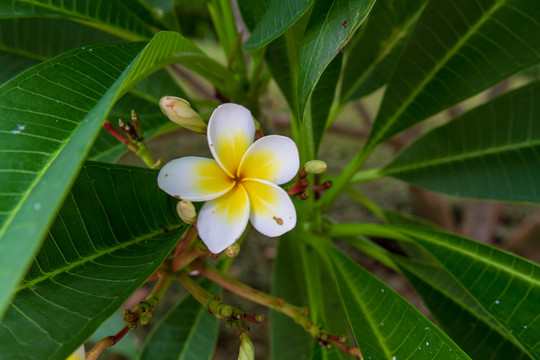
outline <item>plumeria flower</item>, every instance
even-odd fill
[[[295,143],[288,137],[273,135],[263,137],[254,142],[255,130],[254,121],[249,110],[238,104],[222,104],[214,111],[208,123],[207,136],[213,159],[197,157],[185,157],[171,161],[162,168],[158,177],[158,186],[173,197],[193,201],[206,201],[198,215],[197,226],[201,238],[211,253],[219,253],[238,240],[244,231],[249,220],[255,229],[268,237],[276,237],[292,229],[296,224],[296,214],[294,206],[288,194],[279,185],[290,181],[297,173],[299,166],[299,154]]]

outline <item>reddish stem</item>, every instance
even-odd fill
[[[114,345],[120,341],[128,332],[130,329],[129,325],[125,325],[118,333],[112,336],[109,336],[102,339],[85,355],[85,360],[94,360],[98,358],[102,351],[106,348]]]
[[[117,129],[113,127],[109,120],[105,120],[104,125],[103,123],[103,128],[118,140],[125,145],[132,151],[136,153],[139,150],[137,146],[132,143],[120,133]]]

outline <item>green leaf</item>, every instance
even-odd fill
[[[162,113],[159,106],[159,99],[163,96],[168,95],[177,96],[189,100],[187,96],[184,92],[175,82],[166,70],[160,70],[142,81],[133,89],[119,100],[115,105],[107,117],[114,123],[119,118],[126,120],[131,118],[131,109],[135,109],[140,118],[144,137],[145,140],[149,140],[169,131],[180,128]],[[127,147],[106,131],[102,129],[90,152],[89,157],[90,160],[109,162],[115,162],[124,154],[129,151]]]
[[[159,33],[146,47],[140,43],[105,45],[73,50],[38,65],[26,71],[0,87],[0,202],[0,315],[4,309],[21,274],[28,265],[76,176],[82,163],[101,127],[102,122],[115,100],[151,72],[168,63],[193,59],[193,54],[201,50],[177,33]]]
[[[244,45],[245,50],[256,50],[266,45],[281,35],[297,21],[310,7],[314,0],[302,0],[298,1],[278,0],[273,0],[265,10],[263,15],[251,32],[251,35]]]
[[[287,235],[279,239],[277,256],[274,263],[272,287],[272,295],[278,297],[282,298],[289,303],[298,306],[306,305],[308,302],[305,275],[300,254],[300,244],[296,239]],[[270,333],[271,359],[280,360],[289,360],[308,359],[312,349],[313,341],[311,337],[303,328],[299,326],[290,318],[274,311],[270,311]]]
[[[349,328],[346,315],[340,299],[337,295],[338,291],[335,280],[332,276],[331,272],[324,260],[313,248],[304,244],[300,244],[299,250],[304,268],[305,280],[308,289],[307,293],[309,302],[309,315],[312,321],[321,326],[332,334],[337,336],[348,334]],[[313,341],[313,348],[311,356],[311,360],[322,359],[349,359],[350,357],[337,348],[328,349]]]
[[[297,88],[299,57],[299,50],[301,46],[302,37],[309,17],[309,12],[296,22],[281,36],[268,45],[265,52],[265,56],[268,68],[286,100],[291,110],[297,109]],[[239,0],[238,3],[243,19],[247,27],[252,31],[263,16],[270,5],[270,0],[259,1]]]
[[[0,34],[10,34],[10,36],[0,36],[0,51],[20,56],[35,61],[43,61],[64,52],[80,46],[86,46],[101,43],[118,42],[120,38],[76,22],[63,19],[52,18],[26,18],[0,19]]]
[[[366,17],[376,0],[322,0],[315,3],[301,46],[298,79],[298,114],[301,119],[308,100],[325,69],[331,61],[347,43]]]
[[[379,0],[374,5],[363,27],[355,34],[349,46],[345,48],[346,58],[346,64],[343,70],[341,92],[341,102],[344,103],[348,100],[364,96],[384,85],[390,77],[409,39],[415,24],[428,0]]]
[[[410,259],[394,256],[393,258],[416,291],[420,295],[434,317],[452,339],[473,359],[529,359],[528,355],[515,344],[515,340],[494,321],[459,284],[455,279],[444,270],[439,264],[419,259]]]
[[[345,309],[356,340],[364,359],[405,359],[409,358],[420,359],[470,359],[467,355],[448,337],[410,304],[387,286],[332,246],[326,245],[319,248],[321,254],[326,256],[328,260],[332,265]]]
[[[333,119],[329,119],[330,111],[334,98],[342,66],[342,56],[338,55],[329,65],[324,72],[321,78],[314,89],[311,99],[311,124],[313,139],[314,154],[317,155],[321,141],[328,125]]]
[[[0,353],[7,358],[50,359],[64,359],[90,336],[157,268],[165,259],[187,227],[183,227],[180,231],[165,232],[162,227],[174,228],[181,224],[175,213],[174,200],[159,189],[156,182],[157,171],[98,163],[87,163],[82,169],[78,178],[50,230],[42,248],[24,279],[17,289],[17,293],[0,324]]]
[[[540,62],[540,51],[537,46],[540,35],[540,2],[519,0],[456,0],[454,1],[431,1],[422,14],[401,59],[390,80],[377,117],[366,145],[370,149],[386,139],[440,111],[445,109],[499,82],[509,76]]]
[[[53,2],[45,0],[11,0],[0,2],[0,18],[41,17],[51,17],[71,19],[88,25],[125,39],[135,41],[149,39],[153,34],[152,26],[157,26],[151,16],[147,16],[142,6],[137,2],[123,2],[119,0],[82,0],[67,2],[62,1]]]
[[[540,316],[538,310],[540,302],[540,269],[538,265],[516,256],[478,242],[453,235],[424,229],[406,228],[395,228],[409,236],[418,244],[428,251],[466,290],[508,333],[532,358],[540,358]]]
[[[519,201],[540,202],[540,190],[538,186],[540,179],[540,128],[535,120],[540,113],[540,83],[539,81],[501,96],[424,135],[400,153],[383,169],[383,173],[428,189],[453,195],[489,199]]]
[[[188,295],[167,313],[154,328],[149,336],[146,340],[138,359],[145,360],[149,360],[158,358],[162,360],[211,360],[217,340],[219,321],[214,314],[210,314],[207,309],[203,306],[192,296]],[[206,280],[202,286],[212,293],[216,293],[219,287]]]

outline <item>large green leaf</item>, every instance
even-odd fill
[[[390,77],[405,47],[416,22],[427,0],[377,0],[364,25],[355,35],[346,49],[346,64],[343,71],[341,91],[341,103],[353,98],[358,98],[368,94],[385,84]]]
[[[301,44],[302,36],[310,14],[305,14],[300,21],[295,22],[285,33],[267,46],[265,56],[268,67],[291,109],[297,109],[297,85],[298,73],[299,51]],[[253,30],[271,4],[269,0],[261,1],[239,0],[238,3],[243,19],[248,29]]]
[[[540,269],[538,265],[516,256],[478,242],[453,235],[426,229],[410,228],[395,228],[409,236],[438,260],[441,264],[467,291],[507,332],[532,358],[540,358],[540,314],[537,309],[540,302]]]
[[[24,70],[38,63],[65,51],[81,46],[118,41],[117,37],[75,22],[62,19],[34,18],[16,18],[12,19],[0,19],[0,69],[0,84]],[[9,34],[9,36],[1,36],[1,34]]]
[[[219,321],[214,314],[210,314],[207,309],[203,306],[192,296],[188,294],[185,298],[169,311],[159,322],[146,340],[142,350],[137,359],[146,360],[152,360],[158,358],[161,360],[210,360],[213,355],[218,335],[218,329]],[[212,285],[209,281],[205,281],[202,286],[212,293],[216,293],[218,286]]]
[[[410,304],[390,288],[332,246],[327,245],[319,247],[320,252],[326,256],[332,265],[346,312],[356,340],[364,359],[405,359],[409,358],[420,359],[470,359],[467,355],[448,337]]]
[[[301,46],[298,79],[298,117],[302,118],[304,110],[313,91],[323,72],[331,61],[342,49],[365,19],[376,0],[322,0],[315,3]]]
[[[536,119],[540,113],[540,82],[536,82],[504,95],[465,114],[459,118],[426,134],[400,153],[382,170],[383,174],[392,176],[425,188],[454,195],[489,199],[540,202],[540,139],[540,127]]]
[[[414,32],[403,55],[390,80],[376,120],[366,146],[370,148],[418,122],[491,86],[519,71],[540,62],[540,50],[538,50],[538,40],[540,36],[540,2],[524,0],[464,0],[444,1],[436,0],[429,3],[419,19]]]
[[[321,141],[328,125],[334,119],[329,119],[331,108],[339,79],[340,73],[342,66],[342,55],[337,55],[328,66],[317,84],[313,92],[310,103],[311,109],[310,117],[313,142],[313,153],[315,157],[318,152]]]
[[[314,0],[302,0],[298,1],[278,0],[272,0],[264,12],[264,14],[253,29],[250,37],[244,45],[244,48],[248,50],[254,50],[266,45],[281,35],[301,17],[310,7]]]
[[[421,297],[431,313],[450,337],[473,359],[529,359],[528,355],[516,344],[514,339],[491,318],[457,282],[454,278],[450,275],[438,264],[420,260],[394,257],[395,262],[400,268],[411,284]]]
[[[3,310],[21,274],[29,263],[34,252],[42,240],[60,205],[101,127],[102,122],[115,100],[149,73],[170,62],[192,60],[196,52],[202,55],[196,46],[178,33],[159,33],[146,47],[141,43],[106,45],[74,50],[40,64],[26,71],[0,87],[0,210],[0,315]]]
[[[349,328],[346,315],[339,297],[336,283],[328,266],[314,248],[302,243],[299,247],[299,251],[304,269],[305,279],[309,304],[309,315],[311,320],[315,323],[321,326],[330,333],[334,335],[347,335],[349,332]],[[329,349],[316,342],[311,355],[311,360],[322,359],[349,359],[351,357],[336,347]]]
[[[155,32],[153,28],[162,28],[146,10],[141,4],[135,1],[125,2],[118,0],[79,0],[66,2],[62,1],[32,0],[5,0],[0,2],[0,18],[35,17],[51,17],[72,19],[131,41],[150,39]]]
[[[0,324],[0,355],[6,359],[64,359],[90,336],[157,268],[169,253],[187,227],[183,227],[180,231],[165,232],[162,227],[177,228],[180,223],[175,212],[174,199],[163,193],[156,185],[157,171],[98,163],[86,163],[50,230],[42,248],[24,279],[17,289],[17,293]]]
[[[300,252],[300,244],[294,237],[288,236],[284,236],[279,240],[277,256],[274,263],[272,287],[272,295],[279,297],[292,304],[298,306],[307,305],[308,303],[304,269]],[[289,360],[308,359],[313,345],[313,340],[307,332],[298,325],[291,318],[271,310],[270,315],[270,331],[271,359],[280,360]]]

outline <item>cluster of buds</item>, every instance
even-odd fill
[[[103,123],[103,128],[121,142],[126,145],[129,149],[135,153],[139,151],[141,145],[144,141],[139,117],[133,109],[131,112],[131,121],[123,121],[122,119],[118,119],[118,125],[123,134],[121,133],[115,128],[113,126],[109,120],[106,120],[104,124]]]
[[[310,195],[305,190],[311,190],[315,192],[323,191],[329,189],[332,185],[332,181],[326,181],[321,184],[316,184],[311,186],[308,177],[307,179],[308,174],[312,174],[317,175],[324,173],[327,169],[327,165],[324,161],[318,160],[313,160],[306,162],[299,172],[298,177],[292,184],[287,192],[290,196],[295,196],[303,200],[307,199]]]

